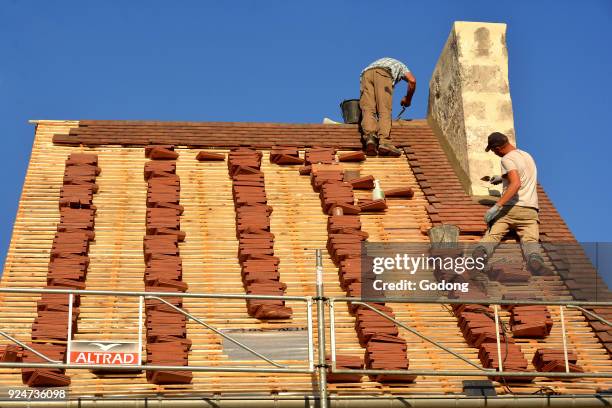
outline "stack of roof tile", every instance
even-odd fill
[[[358,203],[359,209],[360,207],[361,212],[378,212],[385,211],[387,208],[386,199],[379,199],[375,200],[369,199],[359,199]]]
[[[458,324],[463,335],[469,345],[477,348],[483,343],[496,341],[496,334],[494,321],[492,318],[493,312],[489,307],[480,305],[461,305],[458,307],[453,307],[454,312],[458,319]]]
[[[22,348],[18,346],[11,344],[6,345],[0,345],[0,362],[17,362],[22,360]]]
[[[53,240],[47,276],[47,288],[85,289],[85,280],[89,263],[88,251],[90,242],[94,239],[94,221],[96,209],[93,203],[93,195],[98,189],[94,179],[100,172],[97,155],[84,153],[72,153],[66,161],[63,183],[60,193],[60,222]],[[68,320],[69,298],[67,294],[43,294],[38,302],[38,314],[32,325],[32,340],[36,342],[32,347],[40,352],[43,348],[59,359],[64,357],[68,338]],[[32,386],[50,386],[67,385],[71,380],[64,374],[64,370],[36,369],[22,369],[23,383]],[[73,332],[77,330],[79,295],[74,295],[72,325]],[[27,351],[22,357],[25,362],[43,361],[37,356]]]
[[[544,338],[549,335],[553,325],[553,321],[550,313],[547,307],[543,305],[538,305],[520,306],[515,305],[508,307],[511,314],[510,324],[514,338]]]
[[[178,243],[185,239],[185,233],[180,230],[180,216],[184,210],[180,203],[180,180],[176,172],[176,164],[175,160],[178,156],[173,146],[157,145],[145,148],[145,155],[152,160],[144,164],[144,177],[148,184],[146,220],[146,235],[143,241],[143,249],[146,267],[144,279],[146,291],[165,292],[185,292],[189,286],[182,280],[182,262],[180,257]],[[157,300],[146,300],[147,364],[158,365],[187,366],[191,343],[186,337],[186,320],[185,316],[166,304]],[[160,371],[147,371],[147,378],[149,382],[157,384],[184,384],[192,382],[192,372],[186,371],[158,370]],[[177,307],[182,308],[182,298],[163,297],[164,300]]]
[[[362,241],[367,238],[367,234],[361,230],[361,224],[358,215],[330,215],[328,219],[328,232],[327,249],[334,263],[340,267],[341,279],[344,274],[353,275],[357,273],[361,266],[360,262]]]
[[[339,181],[332,182],[328,182],[322,185],[319,192],[323,210],[327,214],[329,214],[333,206],[341,206],[341,208],[348,208],[354,205],[355,198],[353,193],[353,189],[350,183]]]
[[[286,146],[274,146],[270,152],[270,162],[281,165],[290,165],[303,164],[304,160],[299,157],[299,152],[296,147]]]
[[[357,214],[361,211],[359,207],[354,204],[355,199],[352,184],[344,181],[344,174],[341,166],[333,164],[316,164],[312,166],[311,177],[311,184],[314,190],[318,192],[320,197],[323,211],[327,214],[331,214],[334,207],[342,208],[343,213],[353,215]]]
[[[413,198],[414,194],[414,192],[411,187],[401,187],[399,188],[389,189],[385,191],[385,197],[388,198],[403,198],[408,199]]]
[[[565,358],[563,349],[538,349],[535,353],[532,362],[537,371],[544,372],[566,372]],[[568,366],[570,372],[580,373],[584,372],[583,368],[577,364],[577,355],[574,351],[568,350]]]
[[[236,232],[239,243],[238,256],[242,271],[242,280],[247,294],[258,295],[274,295],[281,296],[285,294],[286,285],[280,281],[280,277],[278,269],[279,259],[274,256],[274,236],[270,231],[270,216],[273,207],[268,207],[263,173],[260,169],[262,156],[262,152],[248,148],[237,148],[230,151],[228,158],[228,170],[233,183],[233,196],[236,214]],[[248,299],[247,306],[249,315],[261,319],[283,319],[290,318],[292,314],[291,308],[287,307],[283,299]],[[274,160],[282,158],[292,152],[284,150]]]
[[[357,356],[338,354],[336,356],[336,368],[340,370],[341,369],[358,370],[363,369],[364,364],[361,358]],[[361,378],[362,374],[339,374],[329,371],[327,374],[327,382],[334,383],[359,382]],[[327,365],[331,365],[331,357],[327,355],[326,359]]]
[[[178,157],[178,153],[174,151],[174,145],[150,145],[145,147],[145,157],[146,157],[152,160],[176,160]]]
[[[339,268],[339,275],[342,288],[346,291],[347,296],[361,296],[362,278],[361,262],[365,261],[361,251],[362,242],[368,238],[367,233],[361,230],[361,224],[359,216],[359,208],[354,205],[353,185],[344,181],[344,173],[341,166],[332,164],[333,148],[326,152],[320,149],[315,152],[323,159],[328,159],[328,164],[311,164],[311,183],[315,191],[319,192],[323,210],[328,214],[328,236],[327,249],[333,261]],[[365,355],[365,366],[370,369],[405,370],[409,369],[409,362],[406,354],[407,348],[405,340],[401,338],[396,325],[367,307],[349,304],[351,313],[355,316],[355,328],[361,346],[366,348]],[[380,382],[412,382],[416,377],[405,375],[377,375],[374,379]],[[392,317],[394,310],[383,304],[370,303],[371,306]],[[356,377],[337,377],[338,380],[354,381]],[[312,160],[314,155],[307,152],[307,161]]]
[[[82,153],[73,153],[66,161],[66,165],[62,187],[60,191],[60,208],[64,207],[77,208],[91,208],[92,204],[93,194],[97,192],[98,187],[95,183],[96,176],[100,173],[100,169],[97,165],[97,155]]]
[[[31,387],[63,387],[70,384],[70,378],[64,374],[65,370],[55,369],[22,368],[22,379],[24,383]],[[66,344],[53,344],[49,343],[41,344],[39,343],[27,344],[40,353],[53,360],[63,362],[65,358],[66,348]],[[23,350],[23,362],[34,363],[49,363],[47,361],[27,349]]]
[[[354,152],[350,152],[342,154],[338,156],[338,161],[343,162],[361,162],[366,160],[366,156],[364,152],[362,151],[356,151]]]
[[[360,177],[351,179],[350,182],[353,187],[353,189],[358,190],[372,190],[374,187],[374,178],[371,174],[370,176]]]
[[[211,152],[205,151],[201,151],[196,155],[196,160],[201,161],[224,161],[225,159],[225,155],[220,153]]]
[[[516,372],[530,372],[527,368],[528,362],[519,346],[506,340],[501,342],[500,349],[502,357],[502,365],[503,371]],[[482,343],[479,348],[479,358],[484,368],[499,370],[499,356],[496,342],[489,342],[487,343]],[[527,376],[523,377],[504,377],[504,381],[521,382],[531,382],[536,376]],[[498,380],[502,379],[502,376],[495,376],[491,378]]]
[[[499,370],[499,357],[497,353],[496,332],[494,317],[494,313],[488,306],[480,305],[475,305],[457,304],[453,306],[453,311],[458,320],[458,324],[463,335],[469,345],[479,349],[479,357],[482,363],[485,368],[491,368]],[[527,372],[527,362],[520,347],[514,343],[514,340],[505,333],[503,326],[499,325],[498,329],[500,338],[502,357],[502,365],[504,371]],[[508,381],[520,382],[524,381],[528,382],[532,381],[534,377],[504,377]],[[502,377],[493,377],[499,379]]]
[[[394,333],[381,333],[381,328],[378,328],[376,334],[372,335],[366,346],[365,363],[367,368],[377,370],[407,370],[409,367],[409,361],[407,357],[407,346],[405,340]],[[417,376],[408,375],[382,374],[375,376],[376,381],[383,383],[392,382],[413,382]]]
[[[301,175],[308,175],[311,173],[313,164],[331,164],[335,163],[335,159],[336,149],[327,147],[315,147],[317,146],[305,150],[304,161],[305,162],[304,166],[300,167],[299,171]]]

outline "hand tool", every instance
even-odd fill
[[[398,121],[406,109],[406,107],[405,105],[397,116],[395,120],[397,121],[397,119]]]

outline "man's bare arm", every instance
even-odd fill
[[[401,105],[407,107],[411,105],[412,98],[415,92],[416,88],[416,79],[412,73],[411,72],[407,72],[404,77],[408,84],[407,87],[407,92],[406,97],[402,98]]]
[[[506,190],[500,199],[495,203],[500,207],[504,205],[520,190],[521,184],[520,178],[517,170],[510,170],[506,176],[508,178],[509,184]]]

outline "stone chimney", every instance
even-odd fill
[[[480,180],[483,176],[500,174],[500,159],[492,153],[484,151],[488,135],[494,131],[504,132],[515,145],[515,135],[508,77],[508,58],[505,35],[507,24],[474,22],[455,22],[440,56],[429,84],[428,120],[441,142],[468,194],[475,196],[498,195],[500,189]]]

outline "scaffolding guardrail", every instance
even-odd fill
[[[485,376],[506,377],[531,377],[536,376],[562,378],[612,378],[612,372],[592,372],[574,373],[569,370],[567,343],[565,329],[564,308],[575,308],[605,324],[612,326],[610,322],[592,311],[585,310],[582,306],[612,307],[612,302],[511,300],[473,299],[422,299],[416,298],[402,299],[340,297],[325,297],[322,275],[323,271],[321,250],[316,250],[316,296],[287,296],[207,293],[157,292],[143,292],[61,289],[0,288],[0,293],[20,293],[41,294],[45,293],[64,294],[69,295],[68,340],[72,338],[71,314],[74,295],[89,295],[139,298],[139,351],[142,352],[142,318],[143,300],[148,299],[155,299],[173,308],[180,313],[231,342],[274,367],[256,367],[188,366],[148,365],[142,363],[142,355],[137,365],[73,364],[51,359],[11,335],[0,330],[0,336],[32,352],[47,361],[46,363],[0,363],[0,368],[41,368],[99,370],[125,370],[125,368],[143,370],[169,370],[203,372],[232,372],[316,374],[320,406],[326,408],[328,403],[328,396],[326,376],[328,370],[332,373],[374,375],[382,374],[475,377]],[[163,299],[165,297],[197,298],[204,299],[260,299],[304,302],[306,306],[308,338],[308,366],[288,366],[278,363],[181,308],[175,306]],[[474,367],[473,371],[433,370],[404,370],[340,369],[336,368],[336,330],[335,306],[337,302],[353,303],[366,307],[388,320],[455,357]],[[387,303],[442,304],[485,304],[494,306],[499,370],[484,368],[462,355],[367,303]],[[536,305],[559,306],[562,329],[564,355],[566,372],[522,372],[504,371],[501,356],[498,307],[502,305]],[[325,353],[327,342],[325,334],[325,305],[327,305],[330,319],[329,327],[330,333],[331,365],[326,364]],[[315,365],[314,351],[313,316],[312,310],[314,301],[317,303],[317,346],[318,357]]]
[[[366,299],[359,297],[331,297],[326,300],[328,305],[330,318],[330,333],[331,363],[330,372],[339,374],[390,375],[462,376],[471,377],[489,376],[502,377],[532,377],[536,376],[562,378],[612,378],[612,372],[584,372],[580,373],[570,372],[569,365],[563,308],[567,307],[586,311],[582,306],[612,307],[612,302],[562,301],[515,300],[467,299],[421,299],[417,298],[403,299],[370,298]],[[365,369],[338,369],[336,365],[335,326],[335,302],[342,302],[354,304],[366,307],[388,320],[448,353],[478,369],[474,371],[428,370],[387,370]],[[431,304],[485,304],[494,306],[494,317],[496,329],[496,341],[498,357],[499,370],[484,368],[470,361],[465,357],[370,305],[367,303],[408,303]],[[501,350],[501,343],[499,329],[499,312],[497,308],[501,305],[558,305],[560,309],[565,366],[566,372],[542,372],[536,371],[524,372],[504,371]],[[610,322],[593,312],[587,312],[593,317],[605,324],[612,326]]]
[[[69,299],[68,324],[67,359],[66,363],[54,360],[0,329],[0,335],[21,347],[27,349],[48,362],[46,363],[34,363],[20,362],[0,363],[0,368],[43,368],[120,371],[128,369],[139,370],[167,370],[205,372],[251,372],[274,373],[291,373],[310,374],[314,373],[313,316],[312,312],[313,298],[309,296],[287,296],[265,295],[193,293],[171,292],[139,292],[63,289],[0,288],[0,293],[20,293],[41,294],[45,293],[62,294],[67,294]],[[169,297],[219,299],[258,299],[296,301],[305,303],[307,316],[308,348],[308,363],[306,367],[291,367],[276,362],[229,335],[216,328],[181,308],[175,306],[162,298]],[[274,366],[269,368],[259,367],[185,366],[159,365],[150,365],[142,363],[142,312],[144,299],[155,299],[173,308],[180,313],[224,338],[256,357]],[[72,311],[74,295],[88,295],[122,297],[139,297],[138,328],[139,364],[127,365],[92,364],[76,364],[70,363],[70,347],[72,336]]]

